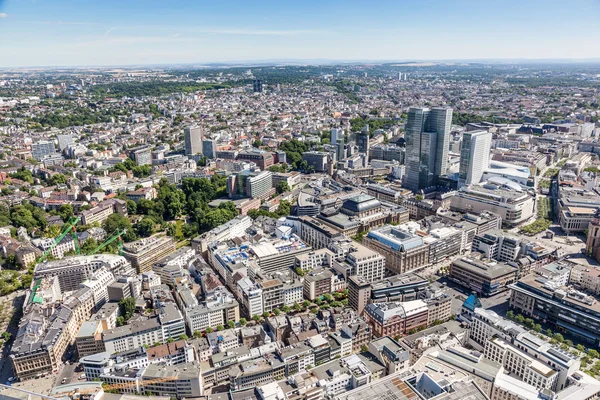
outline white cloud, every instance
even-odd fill
[[[8,14],[4,13],[0,13],[0,18],[7,18],[8,16]]]

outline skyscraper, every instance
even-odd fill
[[[356,135],[356,142],[358,147],[358,151],[362,153],[364,153],[368,155],[370,147],[370,141],[369,128],[368,123],[362,130],[361,132]]]
[[[413,107],[409,110],[405,133],[406,149],[406,186],[414,191],[420,190],[436,184],[437,178],[447,172],[451,122],[452,118],[452,109],[440,107],[430,109]]]
[[[215,140],[210,139],[206,139],[202,141],[202,152],[204,156],[210,159],[214,159],[216,157],[217,145],[217,141]]]
[[[263,91],[262,81],[259,79],[254,79],[253,84],[253,91],[256,93],[262,93]]]
[[[341,139],[343,143],[344,131],[344,130],[340,128],[332,128],[331,133],[330,140],[330,144],[333,145],[337,144],[338,141],[341,137]]]
[[[199,153],[202,154],[202,141],[203,139],[202,128],[198,126],[189,126],[184,129],[185,155],[187,156],[194,155]]]
[[[489,159],[492,136],[491,132],[483,131],[473,131],[463,133],[458,181],[458,188],[463,186],[480,182],[485,170],[489,165]]]

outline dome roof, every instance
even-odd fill
[[[361,195],[345,200],[342,206],[342,208],[355,213],[358,213],[370,210],[381,206],[380,201],[373,197],[365,194],[361,194]]]

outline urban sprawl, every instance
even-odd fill
[[[216,67],[204,68],[105,68],[5,70],[0,72],[0,323],[1,339],[0,398],[131,400],[139,398],[229,400],[485,400],[579,400],[600,398],[600,65],[408,63],[369,65]]]

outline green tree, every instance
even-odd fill
[[[58,208],[58,213],[61,217],[64,222],[65,222],[72,216],[74,212],[73,207],[71,204],[63,204]]]
[[[59,236],[61,232],[61,227],[57,225],[50,225],[52,226],[48,226],[46,230],[46,236],[50,238],[55,238]]]
[[[535,332],[540,333],[542,330],[542,326],[539,324],[534,324],[532,328]]]
[[[256,322],[260,321],[261,318],[260,315],[254,315],[253,314],[252,319]]]
[[[525,319],[523,315],[519,314],[518,313],[515,317],[515,321],[522,324],[523,323]]]
[[[119,303],[120,312],[126,321],[129,320],[134,313],[136,308],[136,303],[135,298],[131,297],[127,297],[122,299],[121,299]]]
[[[215,331],[211,328],[213,327],[207,327],[205,331],[207,334],[210,333],[214,332]]]
[[[360,351],[364,353],[364,352],[368,352],[368,347],[366,345],[362,345],[360,349]]]
[[[247,322],[246,318],[240,318],[239,322],[240,326],[244,326],[248,323]]]
[[[279,194],[290,191],[290,188],[287,182],[285,181],[281,181],[277,184],[276,189],[277,193]]]
[[[583,345],[579,344],[576,347],[576,348],[578,351],[583,353],[584,351],[585,353],[585,347]]]
[[[264,313],[263,311],[262,317],[266,319],[266,318],[270,317],[270,313],[266,311]]]
[[[54,174],[49,180],[49,184],[51,185],[66,184],[66,179],[65,175],[61,174]]]
[[[185,334],[180,334],[182,335],[178,336],[178,340],[189,340],[189,337]]]
[[[276,315],[274,316],[279,316],[281,313],[281,311],[277,308],[276,307],[273,311],[273,313]]]
[[[217,327],[217,331],[223,331],[225,329],[223,325],[218,325]]]
[[[554,334],[551,338],[560,343],[562,343],[564,340],[564,338],[562,334],[558,333]]]
[[[282,307],[282,311],[287,314],[291,312],[291,307],[287,305],[285,305]]]
[[[202,332],[197,330],[193,332],[193,337],[197,339],[201,338],[202,336]]]
[[[143,237],[147,237],[151,236],[154,232],[154,227],[156,223],[152,217],[146,216],[145,215],[135,226],[135,230],[138,236]]]
[[[508,319],[512,319],[514,318],[514,314],[512,310],[508,310],[506,313],[506,318]]]
[[[135,215],[137,212],[137,205],[135,201],[131,200],[127,200],[126,202],[127,206],[127,211],[129,215]]]
[[[233,320],[229,320],[227,323],[227,325],[228,329],[232,329],[235,328],[235,322]]]
[[[138,239],[133,229],[131,224],[127,218],[115,213],[110,215],[104,222],[102,228],[109,234],[110,234],[119,230],[127,230],[126,234],[122,236],[124,241],[129,242]]]
[[[596,359],[600,357],[600,355],[597,350],[593,349],[588,349],[586,354],[590,357],[592,358],[596,358]]]
[[[296,302],[295,302],[293,306],[293,309],[297,312],[299,312],[302,308],[302,306]]]

